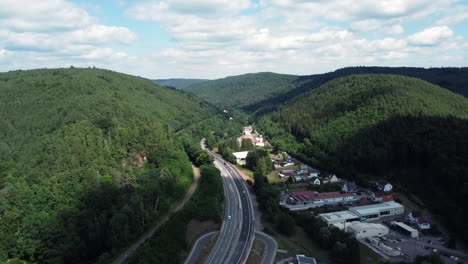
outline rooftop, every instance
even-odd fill
[[[318,215],[320,216],[328,221],[346,220],[350,219],[359,218],[359,216],[349,211],[337,211],[339,212],[335,212],[320,214]]]
[[[330,192],[320,193],[312,191],[302,191],[298,192],[295,192],[291,193],[291,197],[292,197],[297,201],[310,201],[315,200],[328,199],[342,197],[351,197],[354,195],[345,193],[345,194],[338,192]]]
[[[379,204],[375,204],[362,206],[352,207],[349,210],[360,215],[366,215],[371,213],[375,213],[380,211],[393,209],[402,208],[404,207],[400,204],[393,201],[389,201]]]
[[[362,230],[371,229],[388,229],[387,227],[381,224],[373,223],[365,223],[357,221],[356,222],[352,222],[347,226],[357,232],[358,232]]]
[[[238,159],[245,159],[247,156],[249,152],[250,151],[245,151],[241,152],[233,152],[233,155]]]
[[[316,260],[315,259],[311,257],[307,257],[303,255],[296,255],[296,260],[298,264],[316,264]]]
[[[406,223],[399,222],[393,221],[395,222],[391,222],[391,223],[400,227],[410,232],[417,232],[417,230],[405,224]]]

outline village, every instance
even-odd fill
[[[329,172],[322,172],[318,169],[299,162],[285,152],[281,152],[275,155],[270,154],[271,160],[275,169],[267,176],[270,182],[282,187],[278,199],[278,204],[290,210],[306,210],[320,218],[331,227],[335,227],[348,233],[387,261],[409,261],[420,255],[439,254],[446,263],[456,263],[463,259],[467,260],[467,255],[463,251],[454,249],[454,240],[440,229],[428,211],[418,211],[412,203],[390,182],[383,179],[369,182],[365,188]],[[257,147],[269,146],[269,143],[250,126],[244,128],[242,136],[237,139],[239,145],[244,140],[252,140],[253,145]],[[249,151],[233,152],[239,165],[245,165],[245,161]]]

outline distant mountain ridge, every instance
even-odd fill
[[[208,81],[208,79],[194,79],[176,78],[172,78],[168,79],[158,79],[152,80],[156,83],[163,86],[170,86],[179,89],[184,90],[191,85],[202,82]]]
[[[429,68],[397,67],[349,67],[327,73],[302,76],[278,74],[274,73],[257,73],[234,76],[193,84],[187,87],[186,90],[202,98],[211,102],[219,107],[228,108],[232,107],[246,110],[250,112],[254,112],[259,110],[266,111],[270,108],[318,87],[336,78],[356,74],[395,74],[419,78],[440,86],[451,91],[462,95],[468,98],[468,68]]]

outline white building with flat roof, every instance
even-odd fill
[[[333,212],[329,213],[319,214],[320,217],[326,221],[328,225],[337,224],[343,224],[347,222],[359,221],[360,217],[357,215],[349,211],[340,211],[336,212]]]
[[[385,202],[384,203],[368,205],[364,206],[353,207],[349,208],[349,211],[359,216],[361,222],[377,220],[383,217],[397,215],[404,213],[404,207],[400,204],[393,201]]]
[[[346,225],[346,232],[350,233],[357,239],[371,237],[380,237],[388,234],[389,233],[389,229],[385,226],[381,224],[372,223],[354,222],[353,222]]]
[[[250,151],[243,151],[241,152],[234,152],[232,153],[236,158],[238,164],[241,165],[245,165],[246,163],[246,158],[249,152]]]

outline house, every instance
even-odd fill
[[[331,183],[335,183],[340,181],[339,180],[338,177],[334,174],[328,177],[329,178],[329,182]]]
[[[320,185],[321,183],[319,178],[316,178],[314,179],[310,182],[314,185]]]
[[[387,182],[379,181],[381,182],[377,182],[376,185],[378,190],[386,192],[391,192],[393,189],[393,185]]]
[[[343,185],[342,190],[344,192],[350,193],[355,192],[357,191],[357,187],[355,183],[353,182],[347,182]]]
[[[318,169],[312,168],[308,168],[308,173],[309,173],[311,177],[319,177],[320,175],[320,171]]]
[[[243,151],[241,152],[233,152],[233,154],[236,158],[237,163],[240,165],[245,165],[246,163],[246,158],[249,152],[250,151]]]
[[[308,166],[306,165],[299,165],[297,172],[298,173],[308,173]]]
[[[431,227],[430,223],[429,222],[426,217],[420,216],[416,218],[416,223],[418,226],[420,230],[426,229],[430,229]]]
[[[243,130],[243,134],[246,135],[251,135],[253,131],[253,130],[251,126],[246,126],[248,127],[244,127]]]
[[[278,174],[279,178],[287,178],[291,176],[294,176],[295,175],[295,171],[293,170],[281,170]]]
[[[420,212],[416,211],[411,211],[413,212],[408,213],[407,218],[411,223],[416,223],[418,217],[422,216]]]
[[[222,111],[225,113],[229,113],[229,110],[225,109]]]
[[[379,202],[383,202],[394,201],[394,197],[393,194],[388,194],[384,192],[380,191],[381,192],[377,192],[373,193],[373,197],[374,201]]]

